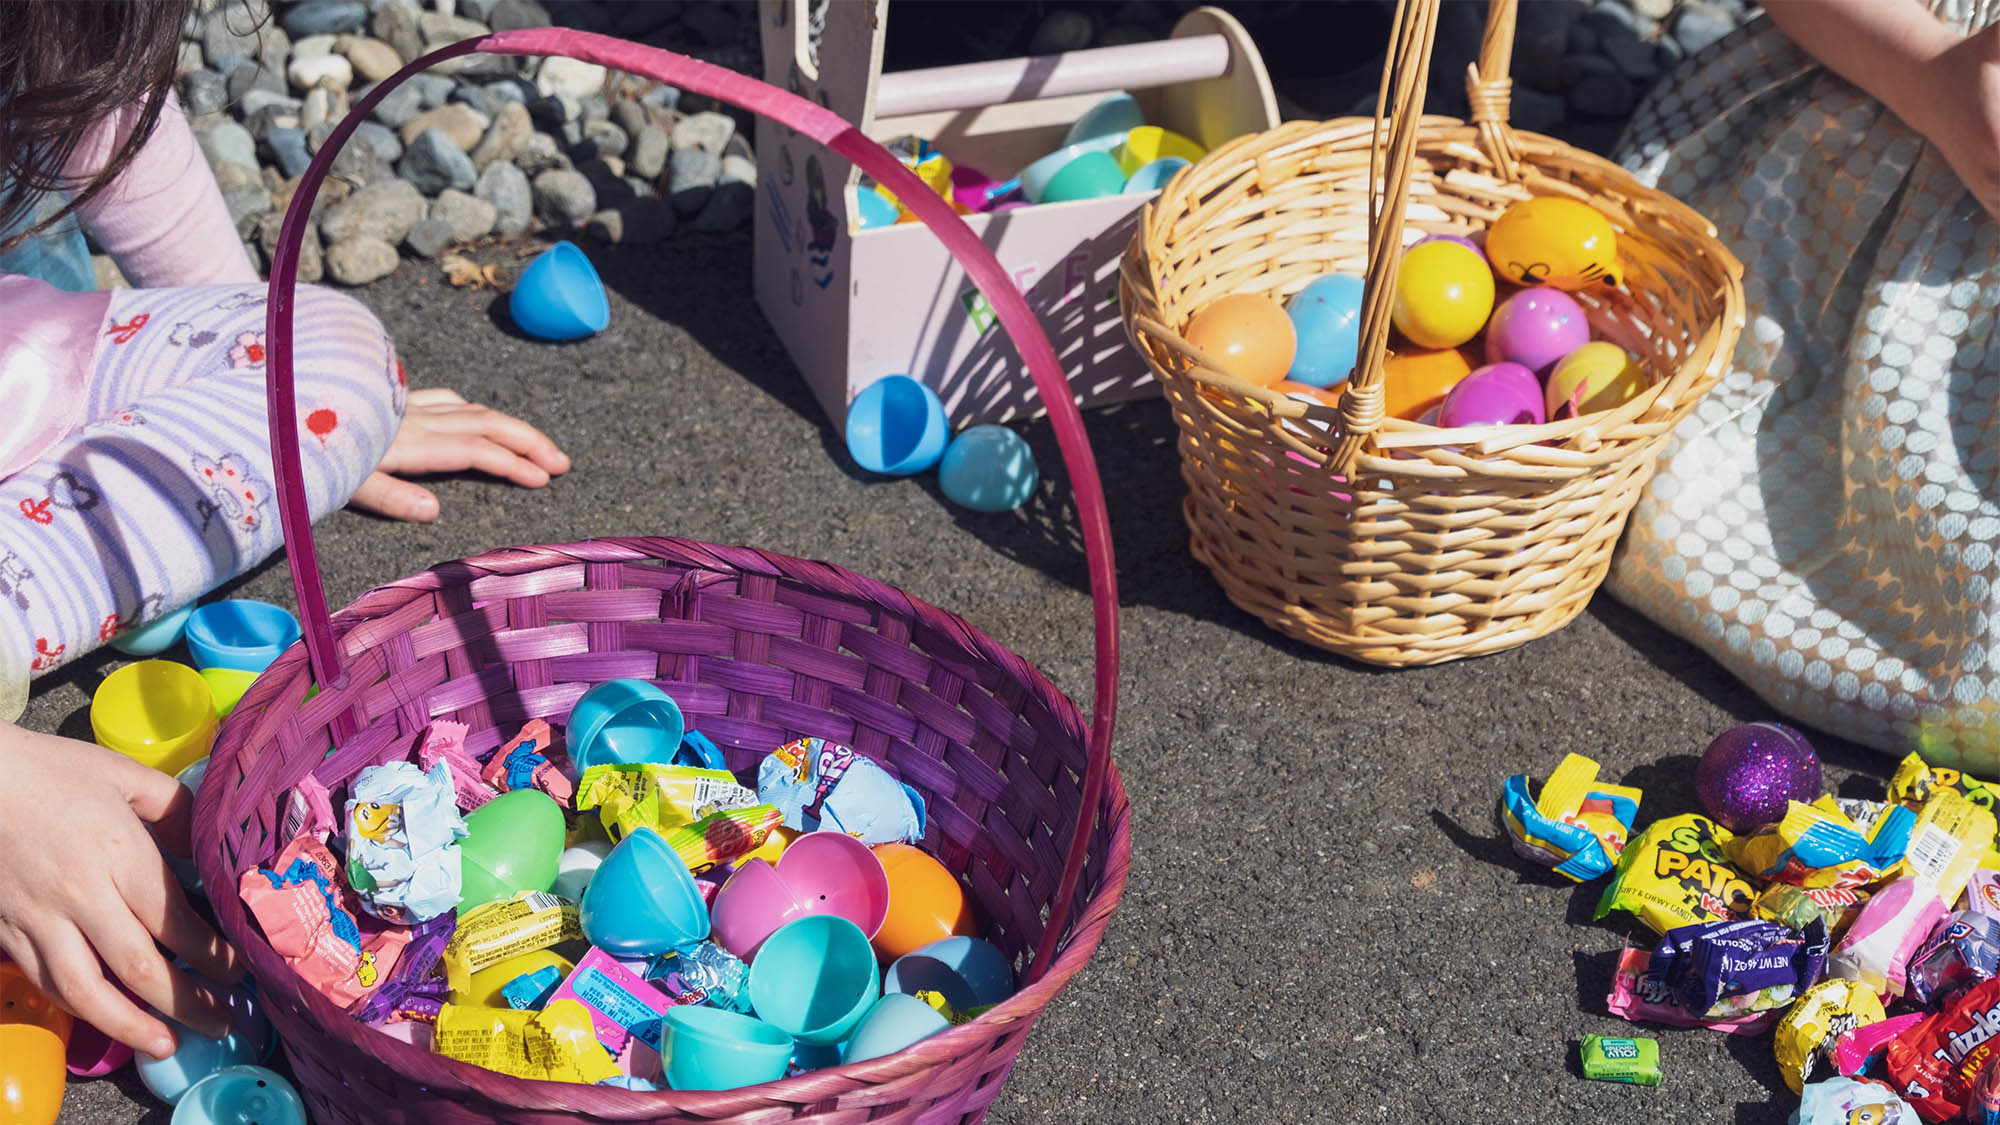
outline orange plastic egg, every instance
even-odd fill
[[[1618,284],[1618,251],[1615,231],[1605,216],[1585,203],[1562,197],[1542,197],[1511,204],[1488,231],[1485,250],[1494,270],[1509,281],[1524,285],[1544,285],[1569,292],[1596,286],[1615,288]]]
[[[1295,329],[1281,304],[1260,294],[1243,293],[1226,296],[1203,306],[1190,320],[1184,336],[1189,343],[1217,360],[1227,372],[1252,383],[1268,387],[1284,379],[1292,364],[1296,349]]]
[[[0,961],[0,1120],[21,1125],[53,1125],[60,1111],[66,1080],[65,1052],[72,1029],[72,1017],[52,1002],[13,962]]]
[[[940,862],[917,847],[905,844],[884,844],[873,849],[889,880],[890,898],[886,919],[871,941],[878,958],[888,962],[940,939],[956,935],[977,936],[971,907],[960,884]]]
[[[1384,366],[1384,408],[1387,415],[1413,421],[1420,419],[1424,412],[1440,404],[1448,391],[1475,368],[1475,363],[1461,348],[1402,351],[1389,357]]]

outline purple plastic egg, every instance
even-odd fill
[[[967,211],[976,213],[987,210],[1000,183],[984,173],[964,164],[953,167],[950,176],[952,200]]]
[[[1517,423],[1537,424],[1546,421],[1542,387],[1534,372],[1519,363],[1499,362],[1480,367],[1461,379],[1446,395],[1438,411],[1438,425],[1448,428]]]
[[[1814,748],[1799,731],[1777,722],[1744,723],[1718,736],[1704,752],[1696,768],[1696,792],[1702,807],[1717,821],[1734,832],[1747,833],[1783,819],[1792,800],[1810,803],[1821,795],[1822,769]]]
[[[1486,356],[1489,363],[1510,362],[1520,364],[1545,377],[1562,358],[1590,341],[1590,328],[1582,307],[1564,291],[1543,287],[1522,288],[1498,304],[1486,326]]]
[[[1430,234],[1419,240],[1415,245],[1437,241],[1446,241],[1458,243],[1480,255],[1482,261],[1486,260],[1483,248],[1469,237],[1453,234]]]

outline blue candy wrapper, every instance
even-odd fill
[[[760,764],[757,786],[760,801],[774,805],[784,814],[786,828],[803,832],[830,830],[851,835],[870,845],[897,842],[913,842],[923,837],[925,804],[917,791],[895,780],[875,762],[845,746],[818,738],[808,738],[789,743],[773,752]]]
[[[512,1009],[541,1010],[564,979],[563,973],[557,965],[548,965],[516,977],[502,986],[501,995]]]
[[[394,924],[422,923],[455,908],[462,892],[459,841],[469,833],[457,807],[454,781],[448,763],[440,759],[428,773],[405,761],[363,768],[355,780],[345,809],[348,877],[368,913]]]
[[[746,1014],[752,1012],[748,992],[749,965],[711,941],[704,941],[684,952],[670,951],[659,955],[647,966],[644,979],[658,987],[678,1004],[701,1004]]]

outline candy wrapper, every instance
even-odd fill
[[[1895,1091],[1878,1082],[1848,1078],[1833,1078],[1805,1087],[1799,1107],[1788,1120],[1788,1125],[1918,1125],[1921,1119],[1914,1108],[1896,1095]]]
[[[410,929],[408,943],[391,972],[384,977],[381,985],[356,1016],[365,1022],[377,1023],[397,1018],[392,1010],[405,996],[426,990],[417,986],[435,983],[438,1000],[444,999],[444,983],[433,975],[441,962],[443,951],[456,930],[456,912],[447,912]]]
[[[885,145],[905,167],[916,173],[918,178],[948,202],[951,198],[951,182],[952,164],[929,140],[911,135],[906,135],[889,140]],[[900,221],[914,219],[914,213],[887,189],[878,185],[876,189],[898,207]]]
[[[1962,908],[2000,920],[2000,872],[1982,864],[1969,878],[1964,895]]]
[[[714,813],[694,824],[683,825],[663,833],[663,839],[697,877],[716,865],[729,863],[748,855],[764,845],[773,832],[783,825],[783,814],[774,805],[762,804],[747,808],[726,810]]]
[[[1505,782],[1499,808],[1500,823],[1517,854],[1583,883],[1609,872],[1626,843],[1642,795],[1637,788],[1595,784],[1600,765],[1588,758],[1570,753],[1542,786],[1538,796],[1530,800],[1527,775],[1516,775]]]
[[[833,830],[855,836],[869,845],[920,840],[924,830],[924,803],[918,792],[898,782],[873,761],[847,747],[818,738],[806,738],[784,745],[768,756],[760,765],[757,784],[759,798],[782,809],[784,826],[799,831]]]
[[[428,774],[410,763],[394,762],[363,769],[354,781],[346,808],[347,875],[367,911],[386,921],[402,924],[420,923],[455,908],[462,892],[458,840],[470,834],[457,808],[449,764],[440,761]]]
[[[512,899],[486,903],[460,916],[458,928],[445,948],[442,959],[448,986],[459,995],[469,989],[472,974],[510,957],[544,949],[582,937],[578,907],[549,893],[523,892]]]
[[[620,1073],[615,1063],[595,1037],[589,1013],[577,1001],[557,999],[539,1012],[445,1004],[437,1019],[432,1041],[435,1053],[520,1078],[595,1084]]]
[[[1583,1074],[1590,1079],[1656,1087],[1661,1081],[1658,1041],[1650,1038],[1636,1037],[1631,1038],[1585,1035],[1581,1042],[1580,1057]]]
[[[1860,1025],[1837,1037],[1830,1054],[1831,1062],[1839,1074],[1850,1077],[1886,1073],[1885,1060],[1889,1044],[1930,1016],[1929,1012],[1912,1012],[1886,1018],[1875,1023]]]
[[[574,787],[565,773],[568,762],[548,723],[538,719],[528,722],[514,739],[497,749],[480,773],[481,780],[501,793],[530,787],[540,789],[560,806],[567,808],[571,806]]]
[[[639,826],[652,827],[663,834],[720,812],[759,805],[758,793],[738,783],[732,774],[722,770],[653,763],[611,763],[592,767],[584,772],[575,797],[578,811],[596,808],[606,832],[618,840]]]
[[[1753,878],[1811,888],[1854,888],[1880,881],[1903,858],[1918,814],[1898,804],[1865,829],[1854,822],[1832,801],[1824,798],[1812,804],[1794,801],[1778,824],[1752,835],[1734,837],[1724,848],[1734,866]]]
[[[1976,806],[1952,789],[1936,789],[1919,814],[1908,849],[1898,868],[1903,874],[1878,890],[1851,925],[1835,951],[1830,970],[1836,975],[1866,983],[1882,995],[1901,995],[1905,987],[1907,962],[1963,890],[1980,860],[1992,845],[1995,822],[1992,812]]]
[[[363,937],[348,896],[339,882],[335,862],[320,841],[308,835],[295,838],[277,857],[275,871],[252,867],[239,880],[239,894],[262,928],[269,944],[311,985],[337,1005],[347,1009],[366,997],[394,967],[409,938],[409,930],[394,929]]]
[[[1753,916],[1784,925],[1794,930],[1802,930],[1815,918],[1821,920],[1830,934],[1838,935],[1858,913],[1859,907],[1871,897],[1869,892],[1852,889],[1824,887],[1809,889],[1778,882],[1758,893],[1753,903]]]
[[[1972,1085],[1964,1118],[1975,1125],[2000,1125],[2000,1066],[1989,1066],[1982,1069]]]
[[[1712,1020],[1783,1008],[1819,979],[1824,971],[1829,942],[1823,924],[1815,920],[1801,937],[1774,923],[1755,920],[1732,920],[1683,926],[1668,932],[1652,952],[1649,972],[1681,1008],[1702,1020]]]
[[[1685,814],[1656,821],[1622,851],[1613,875],[1598,904],[1595,916],[1600,921],[1616,908],[1633,912],[1658,934],[1693,923],[1727,920],[1750,913],[1756,890],[1727,862],[1722,848],[1731,833],[1699,814]]]
[[[643,978],[657,987],[678,1004],[702,1004],[746,1014],[751,1011],[748,990],[749,967],[744,961],[710,941],[704,941],[684,952],[671,951],[658,955],[648,966]]]
[[[1937,791],[1954,791],[1979,807],[1991,810],[1994,806],[1996,796],[2000,794],[1992,784],[1972,777],[1956,769],[1930,766],[1915,752],[1906,756],[1899,764],[1886,790],[1886,799],[1920,809]]]
[[[577,963],[574,970],[557,988],[550,1001],[575,1000],[589,1011],[596,1039],[614,1056],[624,1050],[628,1039],[636,1037],[655,1051],[661,1049],[662,1016],[675,1002],[617,960],[593,946]]]
[[[1886,1019],[1883,1006],[1871,989],[1852,981],[1827,980],[1814,985],[1783,1015],[1774,1034],[1774,1053],[1784,1079],[1796,1094],[1806,1086],[1834,1076],[1837,1072],[1830,1055],[1840,1038],[1856,1028]]]
[[[292,840],[301,835],[310,835],[322,842],[326,841],[338,825],[332,809],[329,789],[315,776],[308,773],[288,795],[285,815],[281,820],[280,829],[284,839]]]
[[[456,721],[440,720],[431,724],[425,732],[417,753],[417,766],[428,773],[441,761],[450,767],[456,801],[461,811],[470,813],[496,797],[498,792],[481,780],[482,766],[463,748],[468,727]]]
[[[502,986],[501,994],[511,1008],[529,1010],[540,1010],[552,999],[557,989],[562,985],[564,978],[558,966],[546,965],[539,969],[522,974]]]
[[[1995,975],[2000,966],[2000,920],[1968,910],[1948,915],[1919,948],[1910,961],[1907,973],[1908,991],[1921,1003],[1933,1007],[1949,995]]]
[[[1969,1101],[1971,1084],[1996,1050],[1995,1036],[2000,1033],[2000,980],[1988,980],[1972,987],[1889,1043],[1886,1062],[1889,1079],[1927,1121],[1945,1121],[1962,1110]]]
[[[1736,1035],[1760,1035],[1779,1019],[1775,1010],[1728,1018],[1709,1020],[1692,1015],[1673,1001],[1670,988],[1664,980],[1649,973],[1651,952],[1642,948],[1628,947],[1622,950],[1607,999],[1609,1013],[1632,1022],[1647,1022],[1677,1027],[1695,1027]]]

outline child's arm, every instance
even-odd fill
[[[175,779],[103,748],[0,723],[0,930],[0,948],[63,1007],[109,1035],[157,1058],[173,1052],[170,1029],[111,985],[113,975],[145,1003],[207,1035],[225,1034],[230,1020],[216,997],[163,958],[156,941],[217,983],[232,985],[243,975],[236,955],[192,909],[160,856],[159,843],[185,853],[191,798]]]
[[[1909,126],[1928,137],[1985,207],[2000,216],[2000,24],[1963,38],[1932,15],[1921,0],[1768,0],[1764,9],[1781,30],[1822,63],[1878,99]]]
[[[169,93],[153,133],[121,174],[79,210],[81,219],[135,287],[146,288],[197,284],[256,283],[261,279],[247,257],[216,182],[177,102]],[[74,151],[64,173],[72,182],[87,183],[122,145],[142,114],[136,103],[113,112],[92,127]]]

